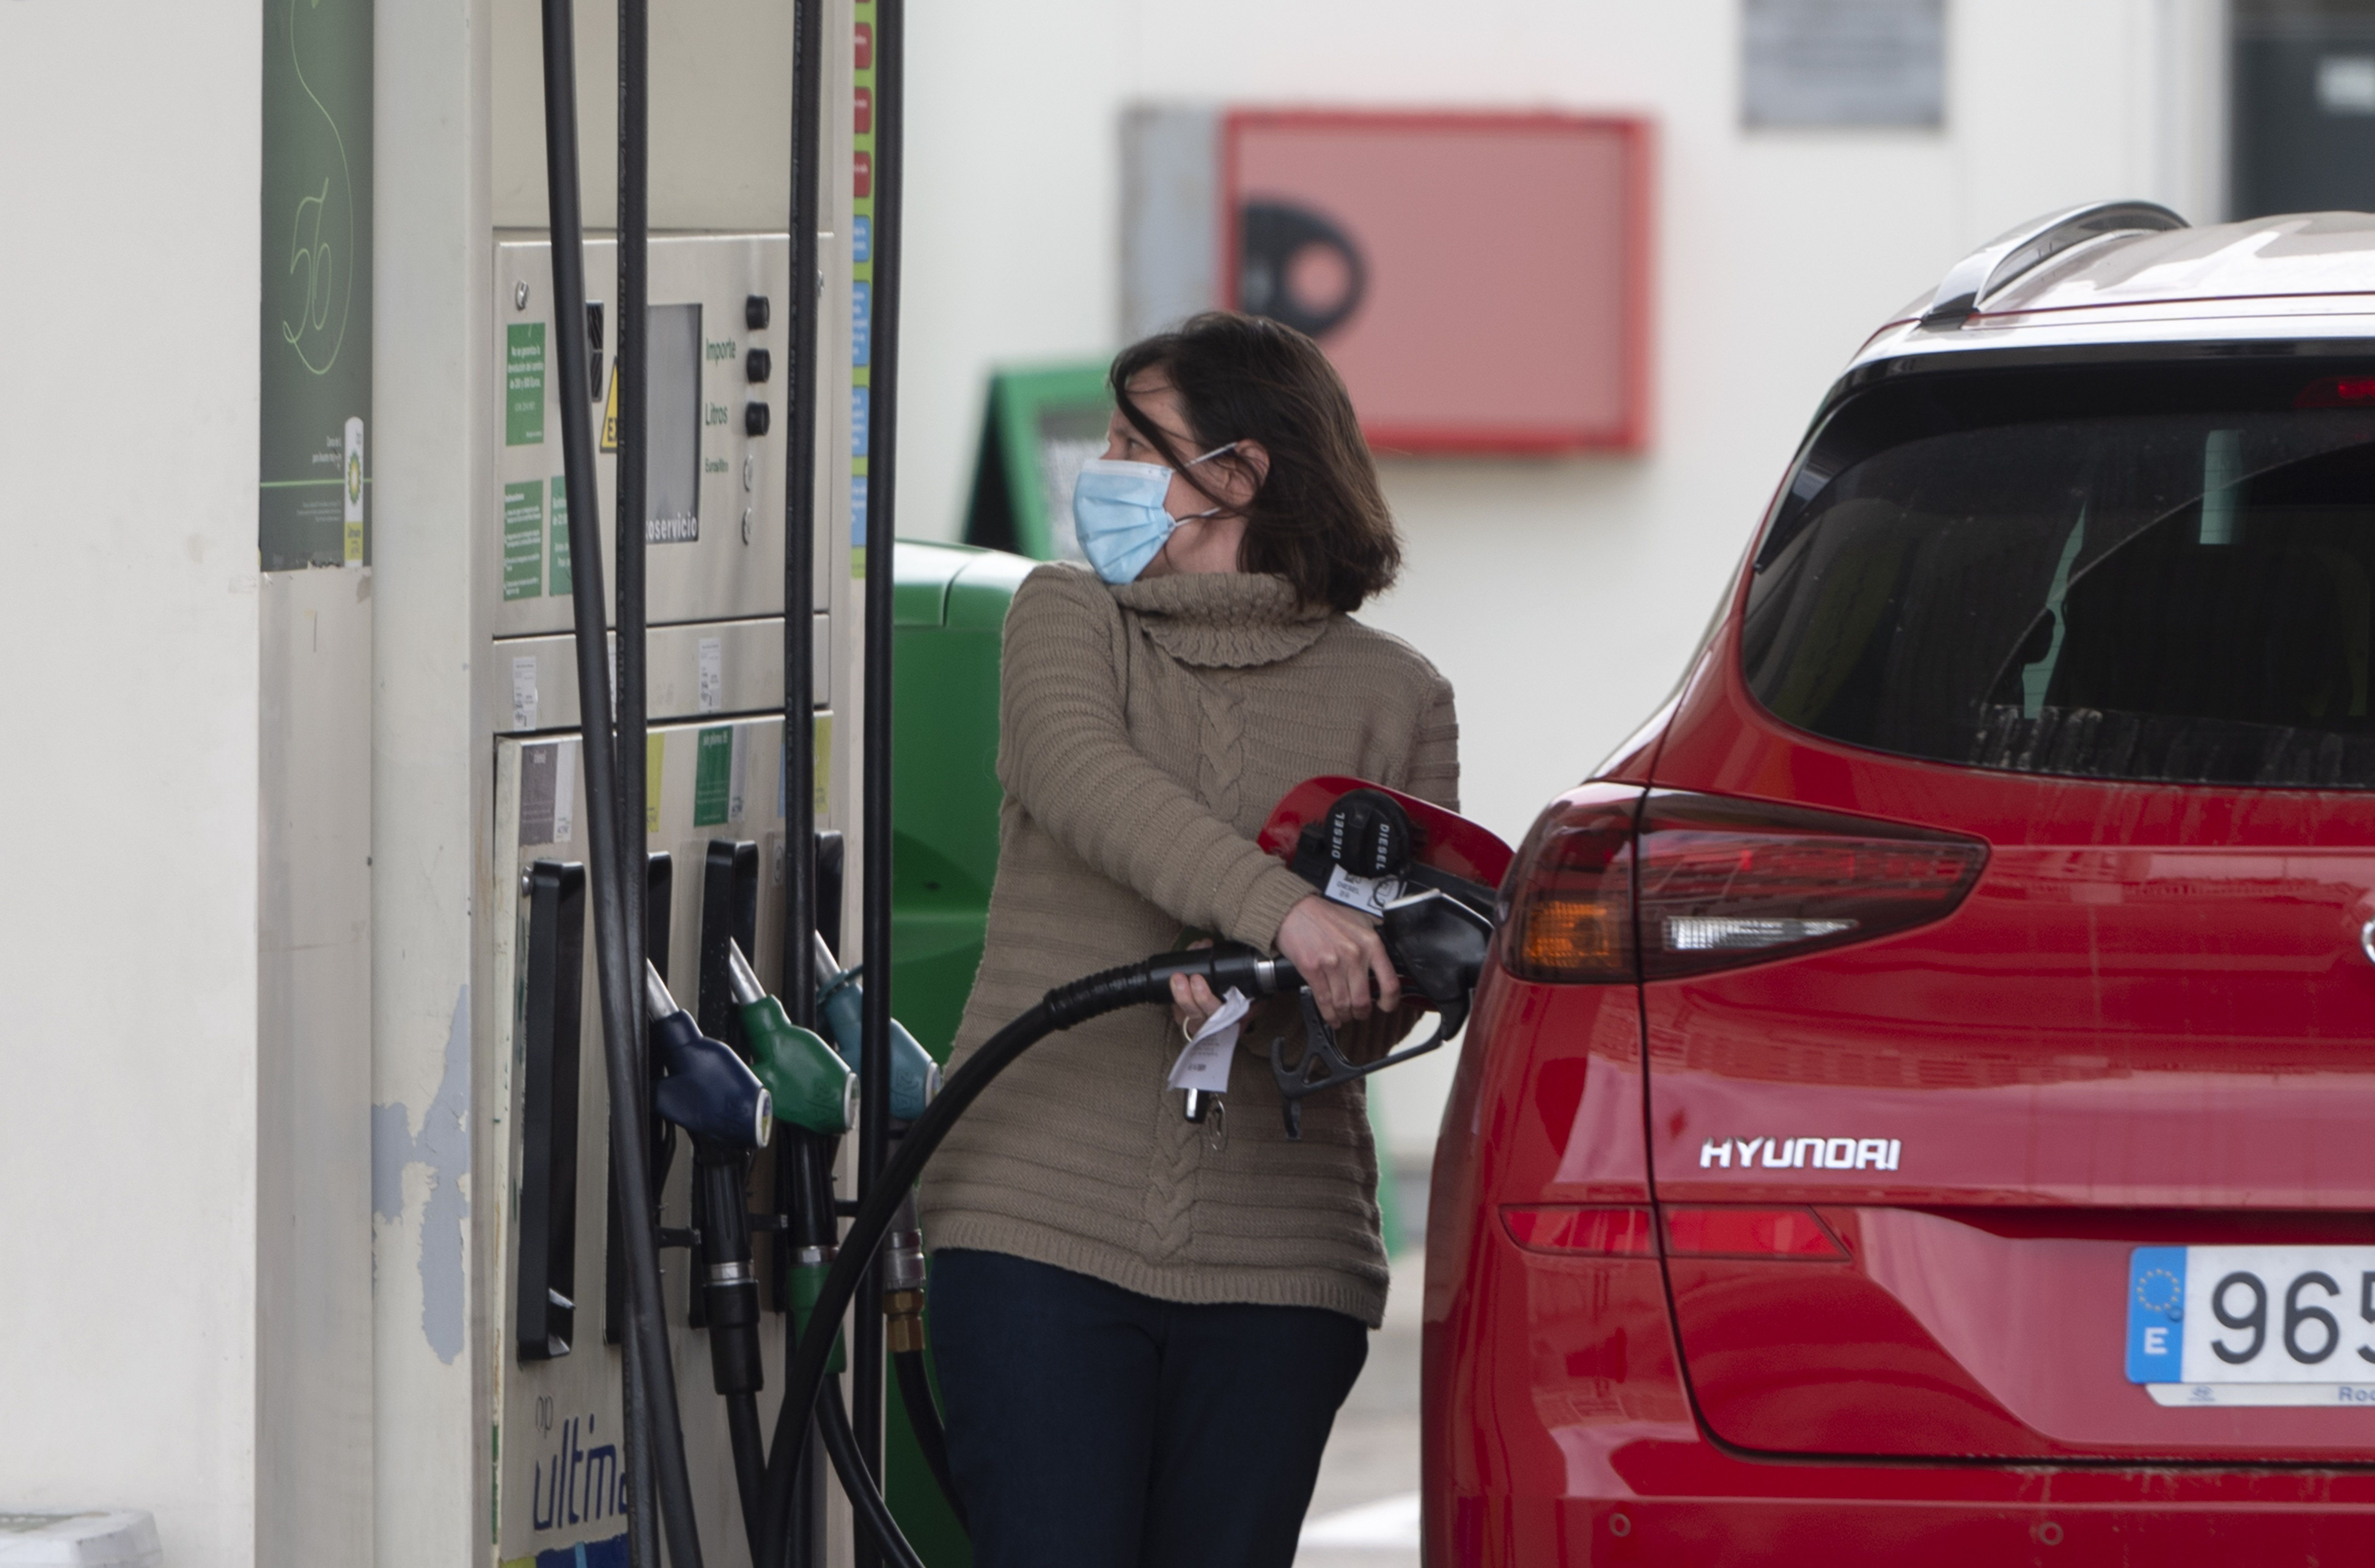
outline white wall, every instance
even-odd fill
[[[1023,24],[1013,7],[917,0],[912,6],[908,273],[902,400],[902,532],[953,534],[960,525],[987,372],[993,365],[1110,353],[1118,329],[1117,115],[1128,100],[1554,108],[1646,113],[1657,124],[1654,435],[1645,455],[1545,460],[1399,459],[1383,475],[1410,548],[1403,585],[1365,613],[1426,651],[1454,681],[1461,700],[1467,809],[1514,842],[1546,798],[1578,779],[1660,701],[1679,674],[1825,386],[1870,330],[1975,244],[2036,212],[2094,197],[2146,195],[2202,218],[2217,187],[2218,0],[1950,0],[1948,122],[1944,132],[1743,132],[1739,123],[1737,0],[1475,0],[1453,8],[1420,0],[1040,0]],[[1388,1128],[1406,1149],[1429,1143],[1448,1054],[1381,1079]]]
[[[150,0],[123,7],[13,0],[0,7],[0,198],[8,215],[0,323],[10,373],[0,375],[0,723],[6,734],[0,816],[11,828],[0,917],[0,1012],[8,1078],[0,1098],[0,1505],[116,1503],[154,1509],[169,1562],[201,1568],[252,1561],[254,1515],[258,574],[256,571],[259,18],[252,0]]]

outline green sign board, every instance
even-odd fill
[[[965,542],[1043,560],[1081,559],[1070,516],[1072,485],[1083,462],[1102,454],[1112,406],[1103,362],[993,372],[964,535]]]
[[[266,0],[263,7],[260,334],[259,549],[265,571],[366,564],[370,559],[368,430],[372,380],[371,295],[373,0]]]
[[[514,323],[507,326],[505,429],[505,445],[540,444],[544,442],[545,381],[545,324],[538,323]]]
[[[502,525],[502,596],[506,601],[540,595],[542,585],[544,545],[543,484],[538,480],[503,486]]]
[[[551,479],[550,540],[547,593],[558,596],[568,596],[573,592],[569,539],[565,476],[554,476]]]
[[[695,827],[719,826],[728,821],[732,791],[733,732],[731,725],[700,729],[697,736],[693,821]]]

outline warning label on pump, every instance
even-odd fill
[[[539,444],[544,442],[545,381],[545,324],[541,323],[517,323],[507,324],[506,389],[505,408],[506,445]]]
[[[618,432],[620,404],[620,384],[615,358],[611,367],[598,447],[599,453],[615,454],[618,450]]]
[[[542,590],[544,546],[543,483],[534,480],[504,486],[502,517],[502,597],[506,601],[539,595]]]

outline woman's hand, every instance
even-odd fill
[[[1204,977],[1175,974],[1170,981],[1174,1018],[1189,1040],[1201,1030],[1208,1019],[1223,1005]],[[1188,944],[1190,949],[1213,947],[1212,939],[1203,938]]]
[[[1278,948],[1294,964],[1311,991],[1325,1021],[1333,1029],[1353,1019],[1367,1019],[1375,1008],[1391,1013],[1400,1003],[1400,984],[1375,928],[1365,915],[1313,894],[1293,906],[1279,929]],[[1175,1001],[1178,1000],[1178,984],[1175,981]]]

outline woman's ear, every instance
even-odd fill
[[[1265,445],[1249,438],[1236,442],[1233,450],[1219,461],[1225,474],[1221,486],[1226,502],[1232,510],[1241,512],[1248,506],[1266,480],[1270,460]]]

